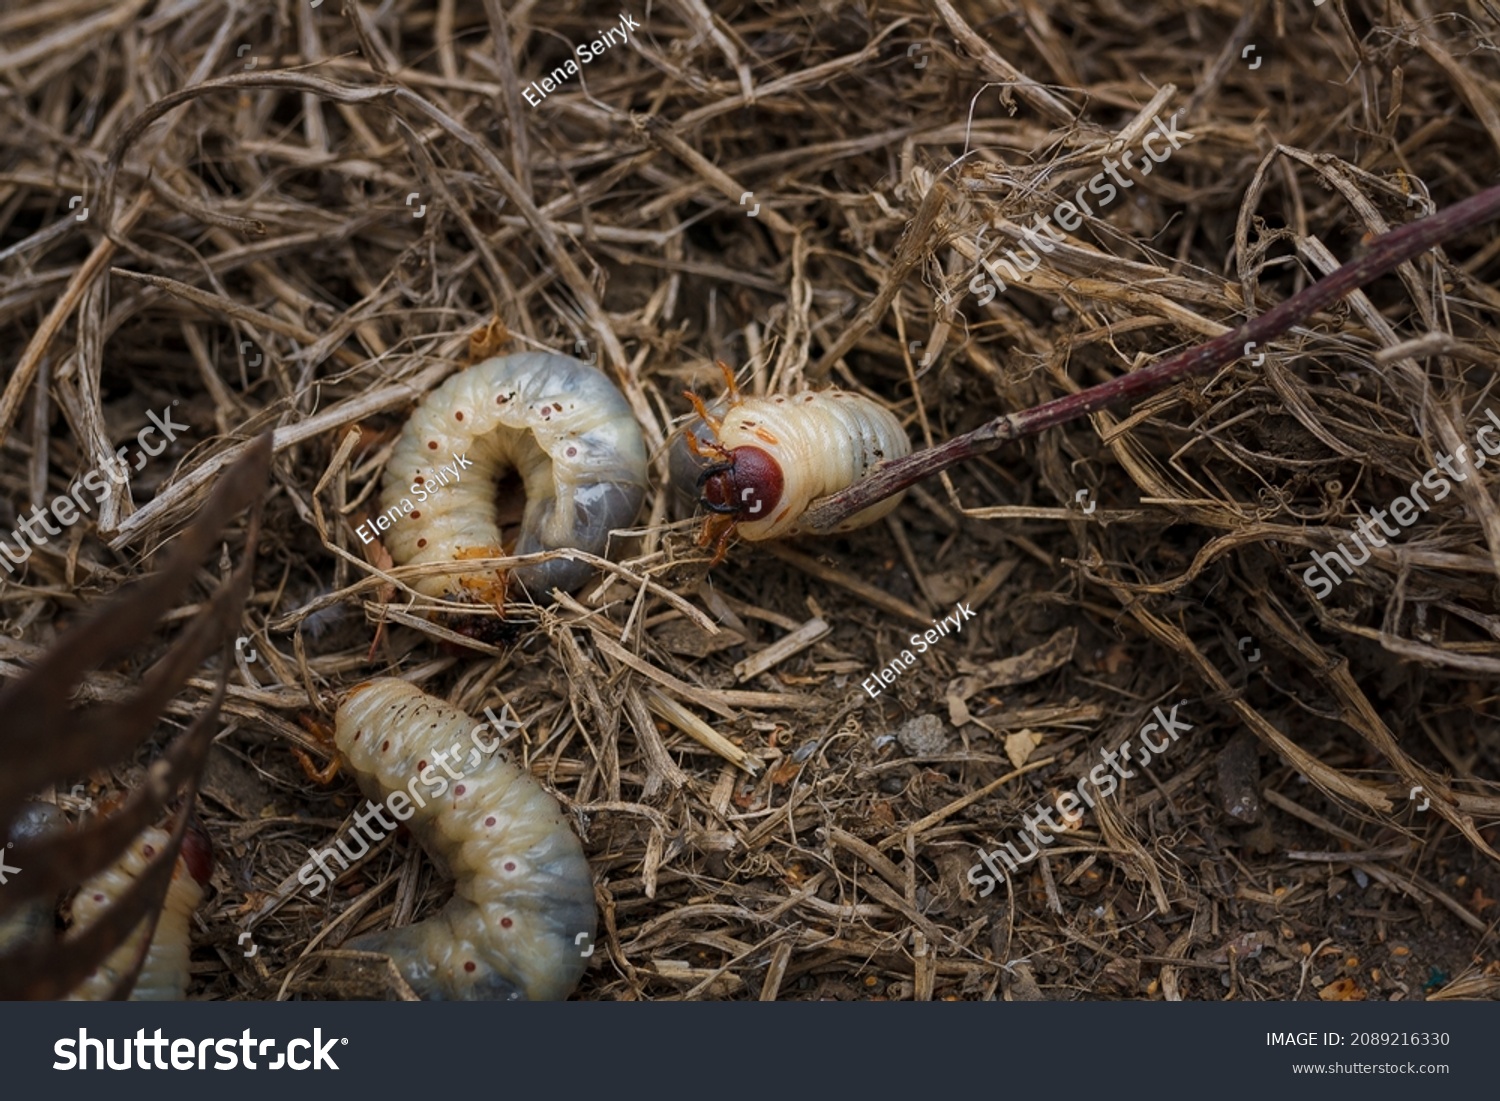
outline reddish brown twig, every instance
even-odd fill
[[[1440,212],[1390,231],[1373,241],[1366,252],[1260,316],[1211,341],[1163,361],[1080,392],[1017,413],[1001,416],[970,432],[935,447],[877,465],[869,475],[840,492],[815,500],[801,520],[802,529],[825,534],[849,517],[927,477],[1013,440],[1034,434],[1116,404],[1157,391],[1187,377],[1213,371],[1245,355],[1246,343],[1262,345],[1358,288],[1459,233],[1500,216],[1500,186],[1495,186]]]

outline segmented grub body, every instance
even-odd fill
[[[681,491],[697,496],[701,485],[705,504],[713,511],[733,515],[738,536],[754,542],[810,531],[818,535],[831,533],[803,526],[802,515],[814,500],[840,490],[863,478],[875,464],[907,455],[912,448],[897,416],[875,401],[853,392],[832,389],[766,397],[732,395],[708,408],[710,420],[722,418],[717,428],[699,418],[688,423],[673,443],[671,458],[673,484]],[[895,509],[904,494],[892,495],[849,518],[830,531],[841,532],[865,526]],[[727,468],[704,477],[704,471],[715,471],[714,456],[724,456]],[[688,433],[696,437],[701,455],[694,455],[686,440]]]
[[[335,742],[367,796],[404,821],[433,861],[456,881],[454,896],[437,915],[414,925],[355,937],[342,947],[388,954],[417,994],[431,1000],[564,999],[584,973],[596,923],[592,877],[580,843],[559,804],[524,769],[502,756],[472,752],[486,727],[450,705],[399,679],[381,678],[351,688],[335,714]],[[448,779],[435,766],[442,759]],[[463,768],[445,763],[455,757]]]
[[[190,916],[202,901],[212,865],[206,838],[190,830],[185,836],[145,959],[129,999],[136,1001],[177,1001],[184,998],[189,980]],[[168,846],[171,836],[164,830],[152,827],[139,834],[116,864],[83,883],[72,905],[74,931],[89,928],[125,893],[156,855]],[[96,1001],[106,999],[119,979],[132,968],[147,928],[145,919],[71,996],[70,1000]]]
[[[608,549],[610,531],[633,522],[647,488],[647,454],[640,428],[622,394],[602,372],[573,358],[550,353],[531,352],[488,359],[452,377],[422,400],[406,425],[384,473],[379,531],[396,564],[450,562],[503,555],[496,505],[496,482],[512,469],[522,477],[526,500],[516,554],[574,547],[603,557]],[[593,572],[587,563],[560,558],[512,570],[510,576],[538,600],[554,589],[577,590]],[[505,579],[499,576],[434,574],[413,581],[413,587],[429,596],[471,598],[491,604],[504,595]]]

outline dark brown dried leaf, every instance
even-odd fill
[[[252,580],[262,501],[269,474],[272,438],[267,433],[229,469],[193,524],[183,532],[162,570],[109,602],[99,613],[60,638],[34,668],[0,692],[0,714],[6,714],[8,734],[0,744],[0,823],[7,828],[24,798],[34,792],[126,756],[155,726],[166,704],[217,645],[223,655],[214,693],[191,725],[152,768],[149,782],[133,793],[123,808],[82,830],[21,845],[8,854],[14,865],[37,870],[7,886],[2,910],[63,888],[109,866],[144,828],[155,823],[180,787],[184,798],[174,818],[171,842],[105,916],[85,931],[39,949],[27,946],[0,957],[0,998],[56,999],[72,990],[146,918],[153,924],[171,879],[226,686],[230,638],[237,628]],[[216,543],[228,521],[250,507],[243,562],[143,679],[143,690],[123,702],[75,712],[67,706],[73,691],[86,672],[135,649],[188,587],[195,566]],[[112,992],[115,998],[128,995],[141,959]]]

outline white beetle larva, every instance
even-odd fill
[[[672,483],[680,490],[696,497],[710,514],[699,540],[700,545],[716,544],[715,564],[721,561],[733,533],[754,542],[809,531],[830,534],[801,525],[802,515],[814,500],[845,488],[864,477],[875,463],[907,456],[911,445],[898,419],[887,408],[859,394],[835,389],[769,397],[740,396],[727,367],[730,395],[708,408],[690,394],[699,414],[674,440],[671,456]],[[831,530],[839,533],[864,526],[894,510],[904,494],[895,494],[861,511]]]
[[[136,1001],[183,1000],[187,989],[190,945],[189,925],[192,912],[201,904],[213,864],[207,836],[190,827],[183,837],[181,847],[147,953],[129,999]],[[171,839],[166,831],[152,826],[137,836],[116,864],[83,883],[72,905],[73,929],[82,930],[93,924],[133,883]],[[70,996],[70,1000],[98,1001],[107,998],[120,977],[129,971],[138,955],[146,924],[145,919],[121,944]]]
[[[355,937],[342,947],[387,954],[415,992],[429,1000],[550,1000],[566,998],[585,971],[596,923],[592,876],[581,846],[558,802],[522,768],[501,756],[477,752],[483,724],[399,678],[381,678],[353,687],[335,714],[335,743],[367,796],[404,822],[437,866],[456,880],[455,895],[437,915],[414,925]],[[456,774],[450,757],[465,764]]]
[[[504,555],[496,514],[496,482],[507,471],[516,470],[523,480],[526,500],[516,555],[569,547],[604,556],[610,531],[633,522],[647,488],[647,453],[641,431],[624,396],[601,371],[576,359],[552,353],[529,352],[484,360],[448,379],[421,402],[408,421],[385,470],[380,515],[358,533],[367,543],[367,526],[384,533],[385,545],[396,564],[451,562]],[[593,568],[583,562],[559,558],[511,571],[511,577],[538,599],[557,587],[572,592],[587,582]],[[505,576],[435,574],[414,580],[413,587],[428,596],[458,596],[493,604],[504,602]]]

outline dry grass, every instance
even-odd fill
[[[221,861],[197,939],[195,997],[270,998],[329,990],[318,954],[362,927],[426,914],[447,892],[406,837],[391,839],[320,900],[293,894],[297,866],[344,825],[354,787],[309,785],[288,750],[344,686],[393,670],[475,712],[504,700],[524,719],[529,763],[576,813],[596,875],[605,928],[583,998],[1371,997],[1496,996],[1496,944],[1500,510],[1488,466],[1320,602],[1301,572],[1484,424],[1500,354],[1500,239],[1485,229],[1411,264],[1231,369],[1002,452],[918,489],[888,522],[838,539],[740,548],[710,575],[670,494],[653,492],[632,553],[600,586],[543,612],[518,648],[481,658],[446,646],[394,571],[353,536],[405,411],[461,362],[470,333],[498,316],[517,345],[596,356],[621,384],[654,447],[728,359],[756,393],[833,383],[881,397],[929,444],[1223,332],[1358,251],[1362,238],[1489,185],[1500,148],[1500,20],[1490,0],[1310,7],[1091,3],[988,15],[975,4],[624,6],[642,26],[533,108],[522,90],[619,17],[617,4],[167,3],[58,0],[0,15],[0,328],[10,353],[0,405],[0,535],[172,403],[191,429],[102,509],[34,554],[21,583],[0,582],[0,672],[11,677],[100,596],[145,573],[255,433],[274,426],[276,458],[247,629],[257,655],[230,691],[200,805]],[[976,851],[1015,836],[1025,815],[1178,700],[1193,727],[1162,760],[986,899],[964,878]],[[1176,111],[1190,140],[984,306],[969,281],[1125,148]],[[980,614],[871,702],[859,684],[961,599]],[[93,698],[116,696],[171,639],[170,621],[149,653],[88,683]],[[801,646],[738,681],[735,668],[816,618]],[[94,797],[134,783],[151,753],[89,781]],[[194,680],[163,721],[185,724],[213,689]],[[747,754],[741,768],[698,741],[705,723]],[[1264,804],[1253,826],[1223,809],[1248,790]],[[246,960],[236,938],[249,927],[262,951]]]

